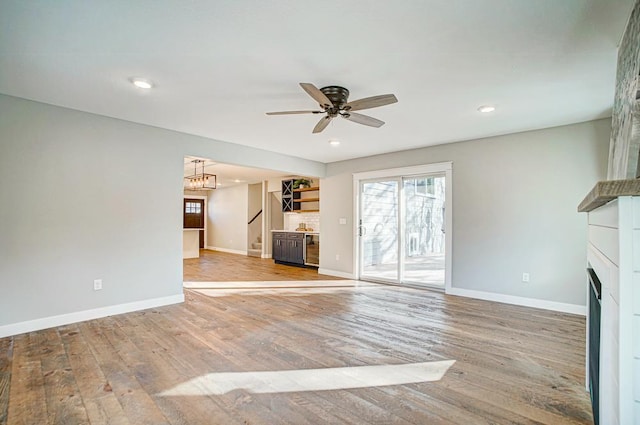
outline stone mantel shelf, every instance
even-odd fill
[[[599,207],[620,196],[640,196],[640,179],[630,179],[626,180],[617,180],[599,181],[578,206],[578,212],[589,212]]]

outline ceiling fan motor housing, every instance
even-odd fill
[[[349,90],[343,87],[339,86],[327,86],[319,89],[333,104],[333,108],[329,108],[328,112],[332,115],[336,114],[343,108],[347,101],[349,94]]]

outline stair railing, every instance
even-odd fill
[[[248,223],[248,225],[249,225],[254,222],[263,211],[262,212],[262,208]]]

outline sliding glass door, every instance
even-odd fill
[[[445,209],[446,193],[444,173],[430,173],[426,174],[364,180],[359,183],[359,273],[360,279],[400,284],[404,283],[427,286],[444,287],[445,281]]]
[[[366,182],[361,183],[361,191],[360,195],[361,211],[358,231],[360,236],[361,270],[361,275],[370,279],[397,282],[399,278],[399,214],[398,207],[400,183],[397,179]]]
[[[425,175],[417,177],[407,177],[402,179],[403,185],[402,198],[404,250],[401,282],[443,287],[445,280],[445,175]]]

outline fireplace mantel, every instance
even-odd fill
[[[611,180],[598,182],[579,205],[578,208],[578,212],[589,212],[621,196],[640,196],[640,179],[630,179],[626,180]]]

